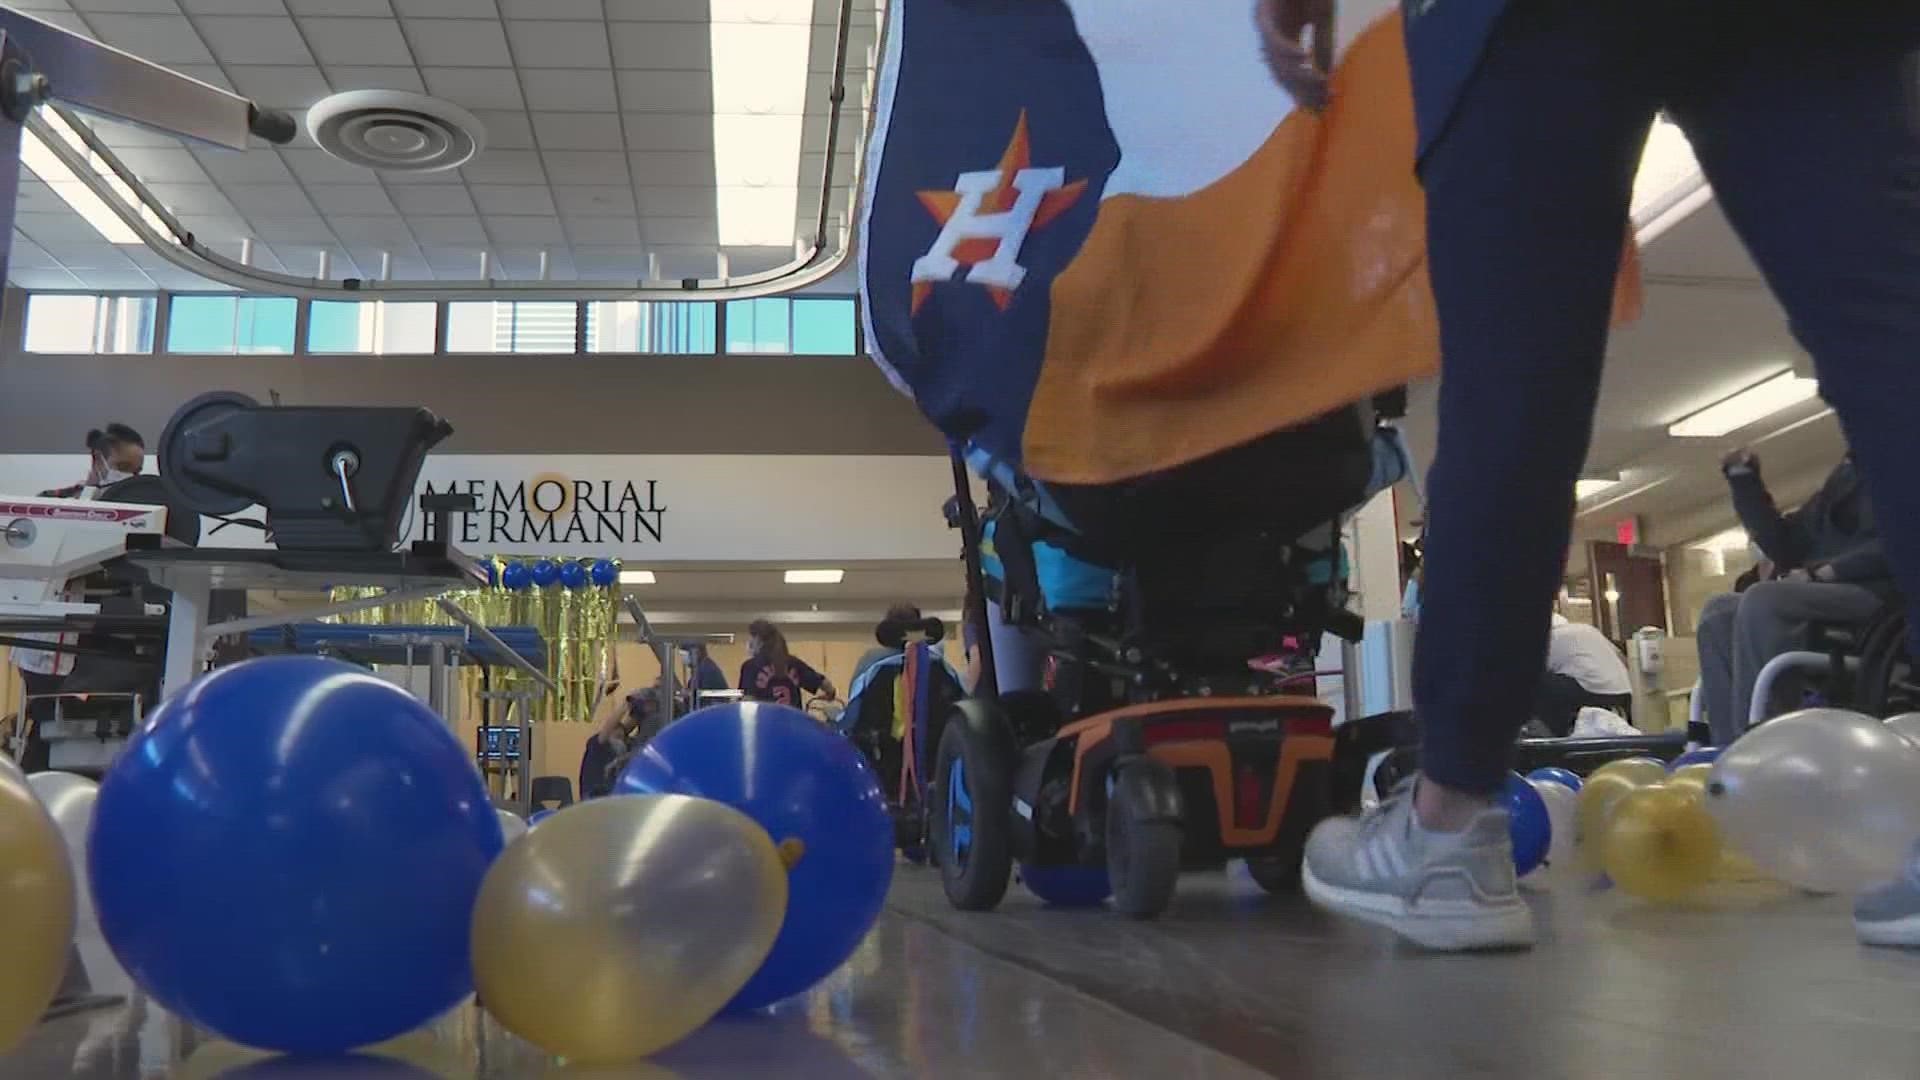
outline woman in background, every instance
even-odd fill
[[[837,699],[837,690],[824,675],[790,654],[784,634],[770,621],[760,618],[749,626],[748,657],[741,667],[739,689],[750,700],[800,707],[802,691],[830,700]]]

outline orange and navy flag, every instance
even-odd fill
[[[1331,106],[1317,115],[1299,107],[1270,77],[1254,30],[1250,0],[892,0],[865,177],[861,274],[870,349],[889,375],[951,439],[1046,481],[1112,483],[1191,461],[1436,371],[1439,335],[1425,271],[1424,202],[1414,174],[1414,118],[1398,14],[1367,26],[1335,63]],[[1624,249],[1619,314],[1637,303],[1632,244]]]

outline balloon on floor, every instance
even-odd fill
[[[1664,781],[1667,774],[1664,764],[1653,758],[1631,758],[1608,763],[1590,775],[1580,790],[1575,823],[1577,841],[1588,846],[1590,856],[1597,856],[1597,842],[1614,807],[1625,795],[1639,788]]]
[[[1634,896],[1661,901],[1678,900],[1707,882],[1720,864],[1721,844],[1716,826],[1702,803],[1689,791],[1671,784],[1653,784],[1630,791],[1615,804],[1599,838],[1601,867],[1615,886]]]
[[[0,920],[5,920],[0,929],[0,1054],[4,1054],[35,1026],[57,990],[64,975],[74,931],[75,889],[68,851],[58,829],[18,768],[0,755]]]
[[[1920,712],[1909,712],[1888,718],[1885,722],[1887,727],[1909,740],[1920,744]]]
[[[712,1018],[760,968],[780,931],[788,900],[787,869],[768,834],[749,817],[719,802],[679,795],[643,795],[598,799],[570,808],[508,847],[489,871],[474,909],[471,935],[475,979],[483,1004],[511,1031],[572,1063],[599,1066],[628,1063],[674,1043]]]
[[[688,794],[719,800],[751,816],[790,856],[788,912],[779,937],[763,966],[728,1007],[730,1011],[763,1007],[805,990],[842,965],[877,919],[895,866],[891,815],[872,768],[852,744],[793,707],[752,703],[728,703],[699,710],[663,729],[623,770],[615,790],[630,794]]]
[[[393,1037],[432,1019],[471,993],[467,922],[484,873],[502,847],[501,827],[469,755],[436,714],[404,690],[352,665],[312,656],[252,659],[208,674],[162,704],[136,733],[100,785],[89,849],[89,870],[103,936],[129,975],[166,1009],[228,1039],[263,1048],[314,1054],[334,1053]]]
[[[1710,772],[1707,805],[1730,843],[1771,876],[1804,889],[1822,892],[1853,892],[1888,882],[1900,875],[1920,834],[1920,749],[1883,722],[1850,710],[1819,708],[1790,713],[1751,730],[1724,751]]]
[[[1547,858],[1552,839],[1552,825],[1547,805],[1533,783],[1516,773],[1509,773],[1501,798],[1509,816],[1509,828],[1516,874],[1523,876],[1535,869]]]
[[[1551,783],[1560,785],[1572,792],[1578,793],[1583,784],[1581,778],[1570,770],[1559,767],[1550,766],[1538,768],[1527,774],[1527,779],[1536,783]]]
[[[1531,781],[1546,808],[1550,827],[1549,847],[1545,860],[1537,870],[1572,864],[1574,854],[1576,810],[1579,796],[1573,789],[1555,781]]]
[[[49,813],[65,842],[75,878],[76,927],[92,926],[97,920],[86,875],[86,849],[98,787],[95,781],[72,773],[56,771],[29,774],[26,782]]]
[[[1022,863],[1019,869],[1019,875],[1026,888],[1045,904],[1060,907],[1090,907],[1103,902],[1113,893],[1106,866],[1062,865],[1045,865]]]
[[[498,809],[496,812],[502,832],[503,842],[509,844],[520,837],[526,834],[530,827],[527,821],[523,819],[517,814],[504,809]]]

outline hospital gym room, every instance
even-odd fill
[[[1023,1080],[1920,1077],[1920,4],[1471,0],[0,0],[0,1079]]]

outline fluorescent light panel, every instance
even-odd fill
[[[798,204],[798,181],[814,0],[711,0],[710,29],[717,229],[720,246],[790,247],[795,241]]]
[[[1599,494],[1616,486],[1619,481],[1608,479],[1578,479],[1575,484],[1575,495],[1578,502]]]
[[[1710,438],[1722,436],[1746,427],[1768,416],[1815,397],[1818,392],[1818,381],[1786,371],[1706,408],[1692,414],[1669,426],[1669,435],[1678,438]]]
[[[1688,546],[1696,550],[1720,553],[1743,551],[1749,547],[1750,539],[1744,528],[1737,526],[1693,543]]]
[[[32,130],[23,127],[19,161],[50,188],[105,239],[117,245],[138,245],[142,243],[138,234],[97,194],[82,181]],[[55,117],[52,122],[59,128],[65,126]],[[77,142],[77,137],[66,137],[70,145]],[[84,153],[84,146],[76,147]]]
[[[656,574],[650,570],[622,570],[619,575],[619,580],[622,585],[651,585],[656,583]]]
[[[844,569],[791,569],[784,572],[785,584],[806,585],[836,585],[843,581],[845,574]]]
[[[1679,127],[1662,118],[1656,121],[1649,134],[1635,178],[1631,204],[1631,217],[1640,232],[1641,242],[1647,242],[1709,200],[1711,193],[1689,142]]]

